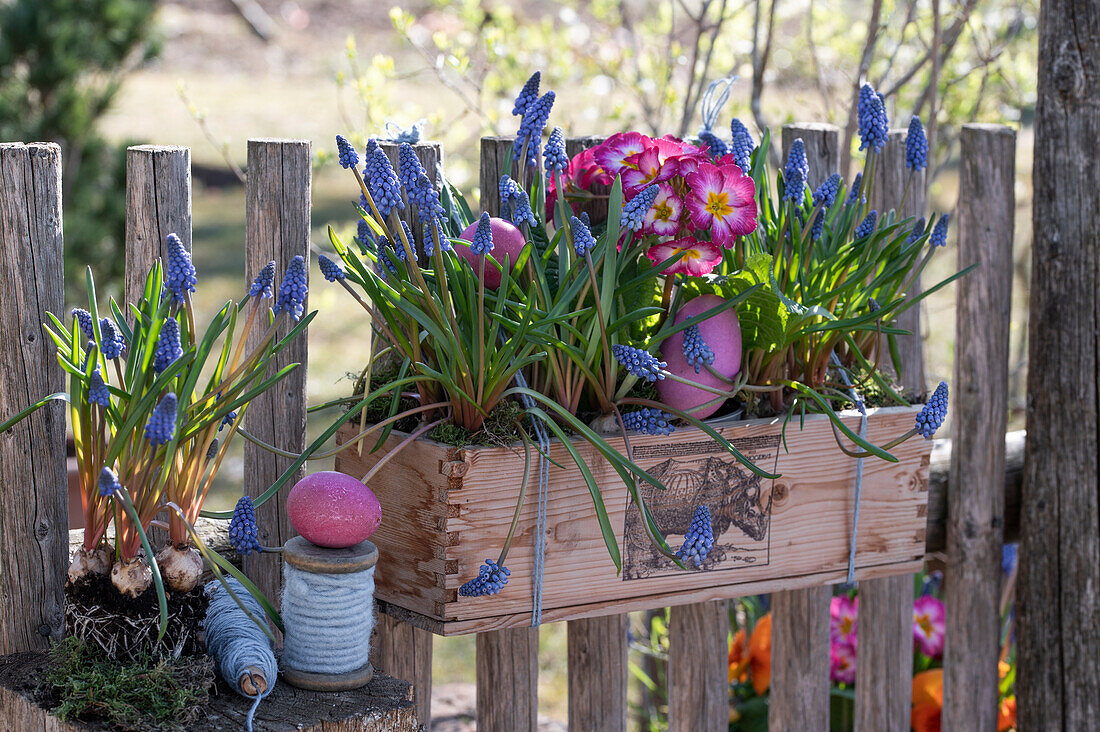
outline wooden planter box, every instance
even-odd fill
[[[558,621],[839,582],[845,580],[852,524],[856,462],[837,449],[827,417],[812,414],[800,431],[797,418],[788,425],[784,450],[781,419],[762,419],[715,424],[722,434],[760,466],[783,474],[773,482],[753,475],[703,433],[693,428],[679,428],[669,437],[631,436],[636,462],[670,488],[663,492],[643,484],[648,504],[673,549],[679,547],[696,505],[706,504],[714,515],[715,547],[702,569],[681,570],[651,548],[619,475],[585,443],[578,445],[596,477],[622,552],[623,571],[617,574],[604,546],[587,487],[561,444],[552,446],[551,456],[567,469],[551,466],[543,592],[544,621]],[[370,483],[383,507],[383,523],[372,539],[380,550],[375,593],[384,611],[443,636],[530,625],[538,493],[535,462],[516,537],[506,560],[512,579],[498,596],[458,597],[459,586],[475,576],[485,559],[496,560],[507,534],[525,467],[522,447],[455,447],[421,439],[405,448]],[[892,450],[899,463],[865,459],[855,577],[862,579],[918,571],[924,557],[930,441],[915,437]],[[881,408],[869,412],[868,437],[880,444],[911,429],[919,408]],[[350,448],[336,458],[336,469],[361,479],[378,458]],[[845,424],[858,431],[858,413],[844,413]],[[349,440],[358,430],[350,424],[338,439]],[[610,444],[622,449],[622,438],[612,438]]]

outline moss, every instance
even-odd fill
[[[486,419],[481,430],[473,432],[452,423],[444,423],[434,428],[428,435],[433,440],[458,447],[470,445],[502,445],[514,442],[520,438],[516,425],[522,418],[523,410],[517,402],[505,401],[492,410]]]
[[[187,729],[201,716],[208,699],[208,691],[214,679],[212,662],[206,656],[186,657],[174,664],[146,656],[132,663],[106,661],[93,647],[75,638],[67,638],[51,650],[46,682],[59,704],[52,712],[62,719],[95,718],[109,723],[119,729],[164,732],[175,732]]]

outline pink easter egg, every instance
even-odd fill
[[[739,373],[741,365],[742,343],[738,317],[734,309],[730,308],[699,323],[699,334],[715,355],[713,368],[729,380]],[[698,406],[717,398],[717,394],[667,378],[656,383],[660,401],[671,407],[687,412],[697,419],[704,419],[712,415],[722,406],[721,402],[705,407]],[[728,390],[729,386],[704,367],[697,375],[693,365],[688,363],[683,352],[684,330],[664,340],[661,349],[661,359],[667,362],[668,372],[711,387]],[[674,319],[674,323],[681,323],[721,304],[724,300],[715,294],[694,298],[681,308]]]
[[[316,545],[331,548],[343,548],[353,546],[369,538],[379,526],[381,519],[381,508],[378,498],[365,484],[353,477],[337,472],[325,471],[307,475],[292,488],[287,497],[287,508],[289,520],[296,531],[307,540]]]
[[[507,257],[510,266],[514,265],[526,242],[520,230],[509,222],[501,218],[491,217],[490,222],[494,248],[490,254],[503,268]],[[486,262],[484,277],[486,287],[496,290],[499,286],[502,278],[502,272],[490,264]],[[479,267],[479,255],[474,254],[468,246],[455,246],[458,255],[469,262],[476,272]],[[462,232],[458,238],[471,243],[479,222],[475,221]]]

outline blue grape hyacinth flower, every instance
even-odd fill
[[[638,193],[628,202],[624,204],[620,221],[622,230],[638,231],[642,228],[647,214],[659,192],[659,185],[653,184]]]
[[[345,280],[346,275],[342,267],[324,254],[318,254],[319,269],[327,281],[334,282]]]
[[[833,173],[822,183],[818,187],[813,194],[813,204],[827,210],[834,204],[839,191],[842,179],[839,173]]]
[[[505,566],[499,565],[488,558],[480,568],[478,576],[462,585],[459,590],[459,595],[471,597],[495,595],[499,593],[507,583],[511,572]]]
[[[537,166],[541,148],[541,136],[548,121],[551,110],[555,100],[555,95],[554,91],[549,91],[527,106],[523,116],[515,140],[513,150],[513,157],[517,159],[526,144],[526,165],[531,166]]]
[[[881,152],[887,143],[889,127],[883,98],[874,89],[869,83],[864,83],[861,88],[858,99],[857,110],[859,133],[861,140],[859,150],[870,149],[875,152]]]
[[[745,174],[749,174],[751,166],[751,153],[755,148],[755,144],[745,125],[739,119],[735,118],[731,122],[731,141],[729,147],[729,152],[734,158],[735,163],[740,167]]]
[[[358,164],[359,160],[358,154],[354,147],[346,138],[341,135],[336,135],[336,142],[339,162],[342,168],[347,169],[355,168]]]
[[[949,400],[949,389],[946,382],[941,382],[935,390],[916,418],[915,430],[927,439],[931,439],[946,418]]]
[[[709,154],[712,159],[716,160],[726,155],[729,151],[727,144],[712,131],[713,130],[705,129],[700,131],[698,136],[700,140],[706,147]]]
[[[273,259],[264,266],[256,276],[250,286],[248,297],[257,297],[260,299],[271,299],[274,297],[273,284],[276,271],[276,264]]]
[[[73,308],[72,313],[73,317],[77,320],[80,329],[87,339],[94,339],[94,329],[93,316],[86,310],[79,308]]]
[[[596,242],[587,224],[576,216],[570,217],[570,226],[573,236],[573,241],[574,249],[578,257],[584,257],[587,252],[595,246]]]
[[[483,212],[479,219],[478,225],[475,231],[471,245],[471,250],[474,254],[481,255],[490,253],[494,247],[491,224],[491,218],[487,212]]]
[[[101,470],[98,481],[98,486],[99,494],[104,497],[112,495],[122,488],[116,473],[110,468],[105,466]]]
[[[367,181],[371,196],[381,216],[387,217],[393,209],[403,210],[404,206],[401,195],[401,185],[388,157],[376,141],[372,140],[373,145],[368,145],[364,163],[364,177]]]
[[[906,138],[906,166],[916,171],[924,169],[927,165],[929,145],[923,126],[918,116],[914,115],[910,121]]]
[[[707,506],[701,505],[695,509],[689,528],[686,533],[684,543],[676,553],[676,557],[686,561],[691,560],[697,568],[702,566],[713,546],[714,542],[711,511]]]
[[[144,435],[153,446],[163,445],[171,441],[174,435],[176,426],[176,416],[178,400],[176,395],[170,392],[165,395],[153,410],[145,427]]]
[[[291,261],[279,287],[278,298],[273,309],[274,313],[287,312],[296,323],[300,319],[304,309],[304,301],[308,292],[307,279],[307,272],[304,257],[297,254]]]
[[[409,201],[416,205],[418,217],[421,222],[427,222],[443,214],[444,211],[440,203],[439,194],[417,157],[412,147],[406,143],[401,143],[399,150],[399,164],[401,176],[401,181],[404,186]]]
[[[803,140],[799,138],[792,143],[784,170],[784,198],[800,204],[804,196],[809,168]]]
[[[515,99],[512,111],[512,116],[522,116],[533,102],[538,99],[541,76],[541,71],[535,71],[524,84],[520,92]]]
[[[704,340],[701,335],[698,324],[687,327],[684,331],[682,349],[687,363],[693,367],[697,375],[704,365],[713,365],[715,358],[715,353]]]
[[[926,220],[922,215],[914,224],[907,241],[907,243],[914,243],[922,237],[926,226]]]
[[[671,434],[675,428],[670,422],[675,418],[671,414],[658,409],[645,407],[635,411],[622,414],[623,423],[627,430],[657,436],[666,436]]]
[[[184,352],[180,341],[180,330],[178,322],[174,317],[168,317],[162,326],[154,353],[154,372],[159,374],[165,370],[178,359],[182,357]]]
[[[252,498],[246,495],[241,497],[236,504],[229,525],[229,539],[231,544],[237,552],[243,556],[247,556],[255,552],[261,552],[262,548],[258,540],[258,528],[255,516],[255,510]]]
[[[875,229],[877,221],[877,211],[872,209],[858,226],[854,233],[854,238],[859,239],[871,235]]]
[[[667,367],[667,363],[659,360],[651,354],[639,348],[620,344],[612,345],[612,354],[624,369],[633,375],[651,382],[665,379],[664,371]]]
[[[100,350],[106,360],[112,360],[121,356],[126,349],[128,345],[124,336],[114,321],[108,318],[101,318],[99,325],[102,338],[100,345]]]
[[[946,246],[946,241],[949,224],[949,214],[943,214],[937,221],[933,229],[929,239],[930,244],[934,247]]]
[[[92,373],[89,380],[88,393],[88,402],[106,408],[110,406],[110,392],[103,379],[100,369],[96,368]]]
[[[164,275],[164,287],[171,295],[175,304],[184,303],[188,293],[196,292],[197,277],[196,270],[193,264],[191,254],[184,246],[177,234],[169,234],[166,238],[167,250],[167,262]]]
[[[552,175],[554,171],[565,171],[568,167],[569,160],[566,151],[564,135],[561,127],[554,127],[547,141],[544,153],[544,163],[546,172],[548,176]]]
[[[862,176],[862,172],[858,172],[853,179],[852,185],[848,193],[847,204],[851,205],[861,200]],[[862,202],[866,201],[866,197],[862,197]]]

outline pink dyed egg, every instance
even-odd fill
[[[699,335],[715,354],[713,366],[716,371],[730,380],[741,371],[742,341],[738,318],[734,309],[730,308],[698,324]],[[699,419],[711,416],[721,407],[721,401],[706,407],[699,406],[719,396],[714,393],[666,378],[657,382],[658,399],[669,406],[686,412]],[[684,330],[666,339],[662,344],[661,358],[668,363],[667,370],[673,374],[719,389],[728,389],[728,385],[704,367],[696,375],[694,366],[687,361],[683,351]],[[673,322],[679,323],[722,304],[723,299],[715,294],[694,298],[680,309]]]
[[[378,498],[364,483],[350,476],[338,472],[326,471],[307,475],[292,488],[287,498],[288,517],[295,530],[307,540],[316,545],[331,548],[341,548],[353,546],[369,538],[379,526],[381,519],[381,508]]]
[[[519,229],[509,222],[501,218],[491,217],[490,222],[494,248],[490,254],[503,268],[506,256],[512,266],[514,265],[525,244],[525,240]],[[499,286],[502,278],[502,272],[487,262],[484,277],[486,287],[496,290]],[[479,266],[478,262],[479,256],[474,254],[468,246],[455,246],[459,255],[470,263],[476,272]],[[479,222],[475,221],[464,230],[458,238],[471,243]]]

